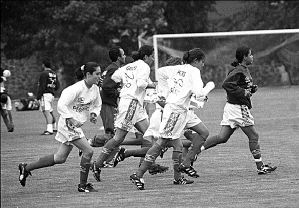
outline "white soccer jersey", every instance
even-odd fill
[[[120,98],[125,98],[136,99],[141,103],[139,104],[143,104],[144,98],[146,93],[145,90],[148,85],[149,78],[150,72],[150,67],[142,60],[138,60],[134,62],[126,65],[122,67],[115,71],[111,78],[113,80],[118,83],[122,83],[122,88],[120,92]]]
[[[73,118],[79,122],[83,123],[89,119],[90,113],[94,113],[98,116],[100,113],[102,103],[100,95],[98,86],[94,85],[90,88],[87,87],[84,80],[82,80],[70,86],[63,90],[60,98],[58,101],[58,107],[57,105],[58,113],[64,118]]]
[[[182,108],[188,109],[190,105],[190,100],[192,95],[194,94],[197,99],[197,97],[201,97],[204,95],[203,88],[203,83],[201,78],[201,74],[199,69],[190,65],[191,64],[186,64],[184,65],[173,66],[175,67],[179,67],[175,74],[170,77],[170,75],[168,81],[169,89],[169,93],[166,99],[166,103],[174,104]]]
[[[167,66],[159,68],[156,71],[156,75],[158,83],[157,88],[158,95],[167,98],[167,97],[169,93],[169,78],[174,76],[181,67],[181,65],[177,65],[175,66]]]

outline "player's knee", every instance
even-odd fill
[[[60,156],[56,156],[55,159],[55,164],[62,164],[66,162],[67,158],[68,157]]]
[[[91,148],[89,148],[83,151],[83,156],[86,158],[92,158],[93,154],[94,154],[94,150]]]

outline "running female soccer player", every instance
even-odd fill
[[[101,71],[100,67],[97,63],[89,62],[88,63],[80,68],[80,69],[84,75],[84,79],[64,89],[58,102],[57,108],[60,115],[58,126],[58,131],[55,139],[61,142],[59,147],[56,153],[41,158],[37,161],[28,164],[24,163],[19,164],[19,169],[20,173],[19,180],[22,186],[25,186],[26,178],[30,175],[32,170],[51,166],[64,163],[72,150],[74,145],[83,152],[80,164],[80,183],[78,186],[78,192],[96,192],[91,183],[87,183],[88,175],[91,164],[91,160],[93,155],[93,149],[89,144],[81,128],[84,122],[90,117],[90,122],[95,123],[97,122],[97,118],[100,113],[101,107],[101,100],[97,83],[99,82]]]
[[[208,149],[222,143],[226,143],[237,128],[240,127],[242,131],[246,134],[249,140],[249,148],[256,164],[258,174],[266,174],[273,171],[278,167],[274,166],[271,166],[262,162],[261,152],[259,142],[258,143],[259,136],[254,127],[254,119],[249,109],[253,108],[252,106],[250,98],[258,89],[257,85],[254,85],[248,67],[253,61],[253,57],[251,49],[245,46],[237,48],[235,56],[236,60],[231,64],[234,68],[229,72],[222,86],[226,91],[227,95],[227,102],[224,108],[223,119],[221,122],[221,129],[218,135],[214,136],[208,138],[201,148],[201,151]]]
[[[120,99],[118,107],[119,112],[116,119],[115,123],[116,131],[114,137],[107,142],[104,146],[101,153],[97,159],[97,160],[92,166],[93,174],[96,180],[101,181],[100,177],[101,169],[105,160],[107,159],[114,149],[119,147],[124,140],[126,135],[133,126],[140,132],[143,134],[149,126],[148,117],[144,108],[143,109],[143,104],[145,93],[145,88],[155,88],[156,85],[152,83],[149,83],[150,67],[154,62],[153,53],[153,47],[145,45],[138,50],[139,60],[124,66],[115,71],[111,78],[118,83],[122,83],[122,88],[120,94]],[[142,151],[142,148],[138,150],[138,151]]]
[[[167,95],[166,102],[163,112],[162,120],[159,131],[161,136],[148,151],[143,162],[138,170],[138,172],[131,175],[130,180],[136,185],[137,189],[142,190],[144,189],[143,175],[160,154],[162,149],[168,145],[173,147],[173,153],[172,158],[174,162],[174,171],[178,173],[175,177],[174,184],[186,184],[193,183],[193,181],[187,180],[180,176],[179,171],[179,166],[181,162],[182,148],[183,146],[181,140],[179,139],[187,123],[187,115],[190,105],[190,99],[193,94],[197,97],[203,97],[203,83],[201,79],[200,69],[202,68],[205,56],[201,49],[195,48],[185,53],[183,59],[187,64],[175,66],[179,68],[179,70],[172,69],[169,73],[175,72],[173,76],[169,76],[168,83],[169,94]]]

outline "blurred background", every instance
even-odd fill
[[[94,61],[100,63],[102,70],[109,64],[108,49],[114,45],[120,45],[128,56],[143,43],[152,44],[152,38],[154,34],[200,33],[213,32],[286,29],[299,29],[299,1],[293,1],[75,1],[63,0],[59,1],[45,0],[29,0],[25,1],[1,0],[1,68],[10,70],[12,74],[5,86],[13,99],[25,97],[27,92],[35,92],[37,88],[37,80],[42,69],[41,62],[46,57],[50,59],[61,83],[61,88],[57,95],[66,87],[75,82],[74,71],[88,61]],[[265,86],[299,85],[299,33],[288,34],[219,37],[167,39],[159,39],[159,45],[168,48],[159,50],[159,65],[163,65],[164,61],[175,52],[177,56],[194,47],[200,47],[207,53],[206,67],[202,74],[204,81],[213,80],[219,88],[225,76],[230,64],[234,58],[234,50],[241,44],[246,44],[252,48],[255,60],[252,69],[252,76],[257,85]]]

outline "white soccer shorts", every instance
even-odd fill
[[[254,119],[250,111],[246,105],[239,105],[227,103],[226,104],[224,108],[223,119],[220,124],[221,125],[226,125],[231,127],[232,128],[243,127],[250,126],[254,125]]]

